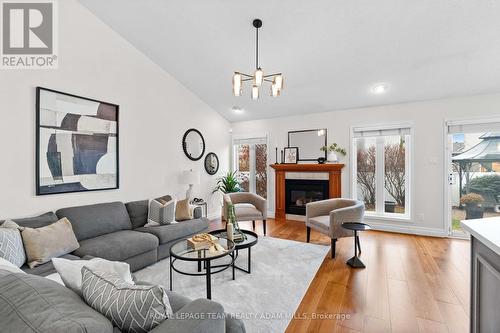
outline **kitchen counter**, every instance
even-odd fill
[[[500,217],[467,220],[461,222],[463,228],[471,234],[471,281],[470,290],[470,332],[475,333],[498,333],[500,326],[500,223]]]
[[[487,218],[461,221],[462,228],[468,232],[474,237],[488,247],[493,251],[500,256],[500,217],[494,217],[490,218]]]

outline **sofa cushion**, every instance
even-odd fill
[[[149,251],[157,248],[159,244],[158,240],[159,239],[152,235],[130,230],[124,230],[80,241],[80,248],[72,253],[81,257],[88,255],[114,261],[122,261],[126,259]]]
[[[66,208],[57,210],[56,213],[59,218],[67,217],[72,224],[75,235],[79,241],[122,230],[132,229],[131,221],[126,208],[122,202],[112,202],[110,203],[106,203]]]
[[[163,225],[144,227],[138,228],[134,230],[137,231],[154,235],[160,240],[160,244],[164,244],[170,241],[178,239],[187,237],[200,232],[208,228],[208,218],[201,218],[199,219],[191,220],[178,223],[174,223],[169,225]]]
[[[114,332],[111,322],[102,315],[85,304],[81,298],[69,289],[55,282],[45,278],[28,274],[16,273],[0,270],[0,304],[1,332],[24,332],[57,333],[70,332],[74,333],[101,332]]]
[[[238,221],[247,221],[251,220],[260,219],[262,218],[262,214],[254,205],[245,203],[240,203],[242,204],[234,204],[236,217]]]
[[[22,270],[27,273],[35,275],[44,276],[44,277],[57,272],[54,266],[53,265],[52,261],[50,261],[33,268],[31,268],[26,264],[21,267]],[[83,259],[79,257],[71,254],[67,254],[59,257],[71,260],[79,260]]]
[[[140,201],[135,201],[126,203],[125,205],[130,218],[132,224],[132,228],[138,228],[143,226],[147,223],[148,215],[148,210],[149,200],[142,200]]]
[[[19,226],[24,227],[37,228],[46,226],[58,221],[59,220],[56,215],[53,212],[49,212],[38,216],[27,218],[17,219],[13,219],[13,221],[17,223]],[[1,221],[0,224],[4,222],[5,221]]]
[[[321,215],[323,216],[318,216],[310,218],[309,219],[309,223],[327,232],[328,234],[330,227],[330,216],[328,215]]]

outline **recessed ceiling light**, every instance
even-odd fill
[[[371,89],[371,91],[373,94],[377,94],[377,95],[386,93],[389,89],[389,84],[385,83],[378,83],[374,85],[373,85]]]
[[[244,111],[241,107],[235,106],[234,107],[233,105],[232,110],[235,114],[240,114],[244,113]]]

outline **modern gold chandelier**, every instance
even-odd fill
[[[252,81],[251,99],[255,100],[259,99],[260,93],[260,89],[264,82],[271,82],[270,95],[274,97],[280,96],[283,86],[283,78],[282,73],[277,73],[265,75],[263,71],[259,66],[259,30],[262,26],[262,21],[258,19],[253,20],[253,25],[256,30],[256,69],[253,75],[247,74],[240,72],[234,72],[232,82],[234,96],[242,96],[242,90],[243,82]]]

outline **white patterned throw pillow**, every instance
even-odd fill
[[[18,226],[13,222],[9,221],[5,221],[0,228],[0,257],[5,259],[20,268],[26,261],[26,256],[21,235],[19,230],[14,226]]]
[[[84,266],[82,269],[82,294],[87,304],[108,318],[123,332],[145,333],[150,331],[167,318],[172,315],[172,309],[165,290],[162,286],[130,285],[115,275],[107,273],[92,270]]]
[[[167,195],[150,201],[148,212],[148,223],[151,225],[155,225],[159,224],[163,225],[166,224],[170,224],[174,221],[175,207],[175,200],[171,196]]]

